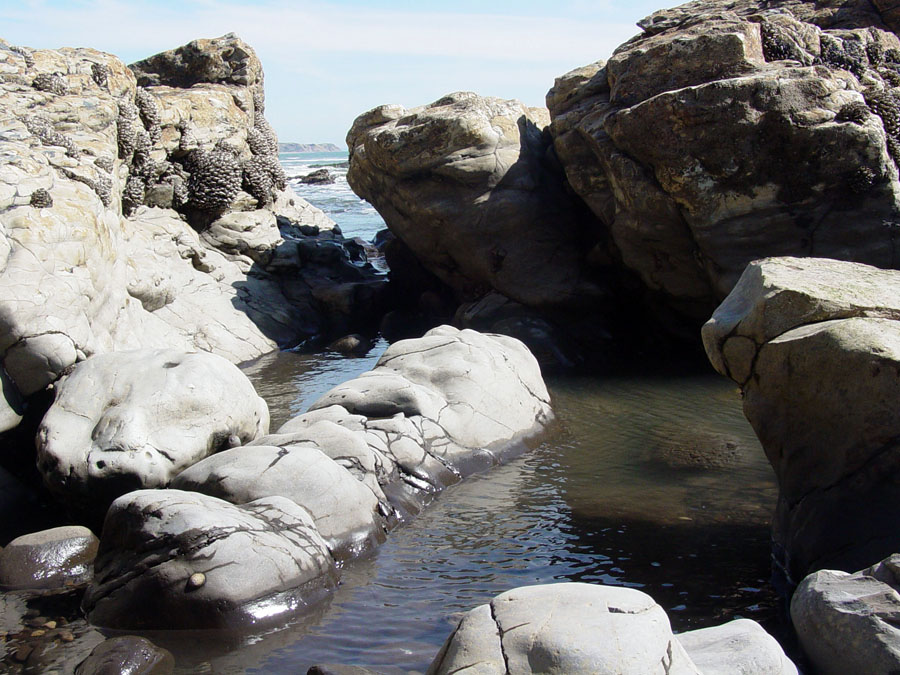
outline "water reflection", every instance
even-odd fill
[[[514,586],[572,580],[632,586],[650,593],[668,612],[676,631],[712,625],[740,616],[755,618],[778,634],[776,600],[768,587],[769,519],[776,495],[771,469],[741,412],[737,390],[717,375],[595,379],[566,377],[549,381],[560,425],[537,449],[505,465],[449,488],[413,522],[395,531],[372,557],[348,565],[337,593],[313,621],[301,620],[255,646],[215,657],[216,673],[243,668],[255,672],[302,672],[317,661],[362,665],[390,674],[424,670],[461,613]],[[328,388],[373,366],[382,344],[363,359],[278,353],[249,366],[247,371],[273,409],[274,427],[303,409]]]

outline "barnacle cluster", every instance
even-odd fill
[[[105,155],[97,157],[94,161],[95,166],[99,167],[99,168],[108,173],[112,173],[114,169],[114,160],[110,157]]]
[[[211,152],[195,151],[190,162],[190,177],[188,181],[188,191],[190,195],[190,205],[203,211],[214,211],[226,208],[230,205],[242,186],[242,170],[233,152],[218,147]]]
[[[46,117],[39,115],[27,116],[23,121],[29,132],[37,137],[43,145],[50,145],[59,146],[65,148],[67,155],[74,158],[79,156],[78,150],[74,143],[69,137],[57,132],[53,129],[52,122]]]
[[[38,90],[59,95],[67,94],[68,88],[65,78],[59,73],[40,73],[32,80],[32,86]]]
[[[193,128],[188,121],[183,120],[178,123],[177,128],[181,133],[179,141],[179,153],[189,153],[198,149],[199,147],[199,142]]]
[[[139,111],[139,114],[145,128],[149,134],[151,143],[155,143],[159,140],[161,135],[159,107],[155,97],[146,89],[138,86],[135,97],[135,102]]]
[[[890,154],[896,164],[900,159],[900,109],[898,96],[891,90],[870,90],[865,93],[865,98],[871,112],[880,117],[885,131],[887,146]]]
[[[9,47],[11,51],[18,54],[23,57],[26,65],[26,69],[30,69],[34,66],[35,62],[33,57],[29,51],[23,47],[15,45]]]
[[[128,178],[124,189],[122,193],[122,208],[124,215],[129,216],[139,206],[144,202],[146,184],[142,176],[132,174]]]
[[[864,74],[868,61],[865,48],[858,42],[850,40],[843,40],[823,33],[820,39],[820,53],[818,58],[819,62],[832,67],[847,70],[859,78]]]
[[[50,195],[49,191],[43,188],[37,188],[32,193],[30,199],[30,205],[36,208],[44,208],[51,207],[53,204],[52,196]]]
[[[764,22],[761,26],[761,32],[763,51],[764,57],[766,61],[775,61],[793,58],[796,56],[794,50],[790,44],[783,36],[778,28],[770,23]]]
[[[242,164],[244,189],[256,199],[259,205],[268,205],[273,201],[276,190],[283,190],[286,186],[286,177],[278,159],[278,146],[276,134],[264,116],[264,100],[260,91],[256,90],[253,94],[254,110],[253,125],[247,132],[247,143],[253,156]]]
[[[91,69],[92,78],[97,85],[102,88],[108,88],[108,79],[110,72],[109,67],[105,64],[93,63]]]
[[[853,193],[862,194],[869,191],[879,179],[878,174],[870,168],[866,166],[860,166],[851,174],[847,180],[848,186]]]
[[[139,112],[137,107],[130,101],[123,99],[118,103],[117,133],[119,157],[121,159],[129,160],[132,156],[135,150],[137,144],[138,132],[143,130],[139,118]]]
[[[863,124],[869,115],[869,108],[864,102],[856,101],[843,105],[835,117],[835,120],[841,122],[852,122],[858,124]]]

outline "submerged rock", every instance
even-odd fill
[[[651,597],[635,589],[579,583],[562,583],[517,588],[498,595],[487,605],[482,605],[467,613],[445,643],[428,670],[428,675],[440,675],[463,671],[483,673],[607,673],[611,674],[740,673],[796,675],[797,671],[773,638],[767,635],[754,621],[744,620],[713,628],[673,636],[666,613]],[[693,659],[694,655],[703,666],[702,671]]]
[[[123,673],[130,675],[169,675],[174,672],[175,659],[170,652],[155,645],[146,638],[135,636],[121,636],[108,639],[96,646],[89,656],[75,670],[75,675],[112,675]]]
[[[900,495],[895,478],[900,468],[897,438],[900,433],[900,417],[894,404],[900,392],[896,374],[900,368],[900,272],[881,270],[864,265],[824,259],[773,258],[750,263],[734,289],[703,328],[703,339],[712,365],[742,386],[744,411],[760,440],[778,479],[779,495],[773,526],[776,559],[795,582],[813,570],[825,568],[853,571],[891,554],[900,547],[897,528]]]
[[[101,514],[115,497],[140,487],[164,487],[181,471],[212,453],[248,442],[268,432],[268,408],[241,370],[223,358],[209,353],[186,354],[167,349],[100,354],[81,363],[57,385],[57,397],[41,423],[37,436],[38,466],[49,489],[62,501]]]
[[[897,672],[900,667],[900,630],[897,626],[897,617],[900,610],[900,554],[895,554],[869,568],[852,574],[831,570],[821,570],[805,578],[797,588],[791,600],[790,613],[800,644],[818,673],[825,675],[851,673],[887,674]]]
[[[134,627],[203,627],[239,624],[265,616],[278,617],[316,600],[318,592],[332,585],[336,561],[352,558],[382,542],[386,531],[420,510],[436,492],[473,472],[496,464],[543,430],[553,416],[537,362],[522,344],[511,338],[443,326],[418,339],[394,343],[381,357],[373,370],[326,393],[307,412],[287,422],[277,432],[202,460],[176,477],[170,490],[133,492],[118,499],[110,509],[103,530],[95,580],[86,597],[85,606],[93,623]],[[282,553],[299,556],[301,571],[283,570]],[[254,526],[257,517],[267,522]]]

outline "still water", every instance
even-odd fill
[[[204,648],[178,648],[182,672],[303,673],[311,664],[324,662],[365,665],[384,673],[422,672],[463,612],[514,586],[568,580],[629,586],[648,592],[667,610],[676,632],[716,624],[741,616],[755,619],[777,632],[776,601],[768,585],[768,522],[776,494],[771,469],[741,412],[738,391],[720,376],[672,376],[613,378],[559,377],[548,381],[559,424],[536,449],[510,462],[446,490],[415,521],[395,531],[374,555],[347,565],[338,591],[314,612],[291,625],[234,645],[216,644],[217,657]],[[364,358],[350,359],[333,355],[272,354],[244,368],[272,409],[274,427],[305,408],[331,386],[371,368],[386,344],[380,343]]]
[[[548,381],[558,423],[538,447],[513,461],[445,490],[417,519],[390,534],[387,542],[371,556],[345,567],[340,588],[325,602],[289,625],[252,637],[197,633],[160,640],[176,652],[180,672],[253,673],[303,673],[311,664],[327,662],[368,666],[382,673],[423,672],[462,613],[512,587],[567,580],[630,586],[646,591],[666,609],[676,632],[717,624],[738,617],[754,618],[780,637],[776,597],[769,585],[769,521],[777,493],[772,472],[754,435],[741,412],[738,390],[728,381],[714,374],[688,375],[680,374],[607,378],[557,377]],[[273,429],[308,407],[328,389],[371,368],[387,344],[381,340],[364,358],[349,358],[330,353],[311,354],[275,353],[242,367],[271,408]],[[346,182],[346,152],[280,156],[289,177],[299,177],[324,166],[336,177],[333,185],[309,186],[290,181],[297,193],[329,214],[347,235],[370,239],[384,224],[375,210],[354,196]]]

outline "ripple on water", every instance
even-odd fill
[[[557,378],[549,382],[560,424],[536,450],[448,489],[411,523],[393,532],[376,554],[346,566],[340,588],[315,614],[228,651],[183,653],[178,667],[186,672],[302,672],[316,662],[366,665],[388,674],[424,670],[462,613],[515,586],[568,580],[629,586],[649,592],[668,612],[675,631],[718,624],[741,615],[759,620],[777,633],[776,601],[768,585],[769,518],[776,494],[772,473],[742,412],[735,387],[713,375],[664,378]],[[360,360],[317,355],[280,354],[245,367],[272,407],[277,421],[299,412],[327,388],[372,367],[384,343]],[[703,450],[712,442],[716,460],[710,461]]]

